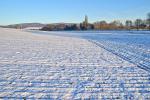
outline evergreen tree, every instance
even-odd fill
[[[131,29],[132,25],[132,21],[130,20],[126,20],[125,25],[126,23],[126,27],[129,31]]]
[[[142,20],[140,19],[136,19],[135,24],[137,30],[139,30],[142,23]]]
[[[147,16],[147,23],[150,31],[150,13],[148,13]]]

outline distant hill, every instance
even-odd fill
[[[9,28],[23,29],[37,29],[42,28],[48,25],[49,25],[59,26],[66,25],[70,26],[76,23],[54,23],[48,24],[34,23],[22,23],[20,24],[13,24],[5,26],[0,26],[0,27]]]
[[[35,23],[23,23],[19,24],[15,24],[4,26],[6,28],[10,28],[23,29],[31,27],[43,27],[47,24]]]
[[[1,29],[2,28],[5,27],[0,25]]]

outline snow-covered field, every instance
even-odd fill
[[[123,99],[150,100],[150,73],[147,71],[138,67],[137,65],[125,60],[119,56],[102,47],[97,44],[81,38],[48,35],[34,34],[20,30],[8,29],[4,29],[0,28],[0,98],[3,99],[63,99],[67,100],[80,99]]]
[[[111,34],[100,34],[94,33],[91,37],[90,35],[88,36],[84,35],[84,37],[88,39],[99,46],[111,52],[128,61],[137,65],[141,68],[146,70],[150,72],[150,31],[126,31],[117,33],[116,31],[110,31]],[[101,33],[103,32],[98,32]]]

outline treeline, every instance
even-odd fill
[[[114,22],[109,23],[105,21],[100,21],[90,24],[92,23],[88,23],[88,19],[86,15],[85,20],[86,21],[81,22],[83,23],[77,24],[67,24],[63,23],[57,24],[49,24],[42,28],[41,30],[48,31],[56,31],[71,30],[150,30],[150,13],[147,14],[147,19],[136,19],[135,21],[129,20],[127,20],[123,23],[117,20],[113,21]]]

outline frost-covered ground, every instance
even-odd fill
[[[83,37],[88,39],[99,46],[115,54],[124,59],[137,65],[141,68],[146,70],[150,72],[150,31],[109,31],[109,33],[104,32],[102,31],[103,32],[98,32],[91,34],[87,36],[88,35],[83,35]]]
[[[132,63],[133,63],[139,67],[146,70],[150,72],[150,31],[73,31],[55,32],[47,32],[35,31],[31,31],[33,32],[42,34],[53,35],[66,36],[70,37],[74,37],[83,38],[88,40],[101,47],[102,48],[106,49],[106,50],[111,52],[120,57]]]
[[[136,65],[124,60],[120,57],[109,51],[101,47],[94,43],[87,40],[73,37],[69,37],[49,35],[32,34],[28,32],[24,32],[20,30],[6,29],[0,29],[0,98],[5,99],[66,99],[70,100],[75,99],[125,99],[150,100],[150,73],[140,68]]]

